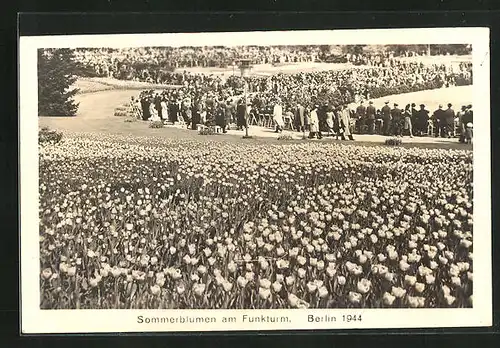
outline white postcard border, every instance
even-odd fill
[[[220,331],[377,328],[420,328],[492,326],[491,213],[490,115],[489,50],[489,28],[430,28],[426,29],[397,29],[269,32],[106,35],[81,35],[21,37],[19,41],[20,93],[19,125],[20,137],[21,278],[21,333],[149,332]],[[37,49],[49,47],[109,47],[172,46],[248,45],[353,44],[425,44],[470,43],[473,48],[473,102],[475,114],[483,120],[475,124],[474,151],[474,304],[472,309],[386,309],[242,310],[40,310],[39,305],[39,277],[38,186],[38,142],[37,93]],[[138,316],[149,317],[216,317],[217,323],[188,324],[178,319],[177,323],[138,324]],[[243,322],[243,316],[261,316],[286,316],[290,322],[268,324]],[[323,322],[308,322],[309,316],[334,316],[337,321]],[[345,316],[362,314],[362,321],[347,321]],[[236,322],[222,323],[224,317],[236,317]]]

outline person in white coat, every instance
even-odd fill
[[[275,131],[276,133],[280,132],[281,133],[282,132],[284,128],[283,109],[279,99],[277,99],[273,110],[273,119],[276,125],[276,129]]]
[[[149,106],[150,115],[151,115],[149,119],[151,121],[160,121],[160,119],[154,103],[152,101]]]
[[[315,137],[319,139],[323,138],[322,137],[319,127],[319,121],[317,113],[318,109],[318,105],[315,105],[309,115],[309,119],[310,131],[309,138],[311,139]]]
[[[340,113],[340,129],[341,127],[343,131],[342,134],[342,140],[345,140],[345,136],[349,138],[349,140],[354,140],[354,139],[351,132],[350,121],[351,119],[349,110],[346,104],[343,104]]]
[[[164,121],[168,120],[168,107],[165,99],[163,97],[160,104],[161,105],[162,113],[162,120]]]

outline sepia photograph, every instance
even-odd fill
[[[23,314],[33,311],[51,323],[31,322],[32,331],[39,325],[56,331],[55,317],[65,326],[65,315],[80,315],[95,322],[127,320],[131,331],[148,331],[171,325],[171,330],[235,330],[258,324],[258,329],[279,329],[393,326],[406,325],[417,328],[443,319],[443,325],[482,325],[491,322],[490,187],[488,30],[453,28],[454,35],[403,35],[402,30],[383,30],[384,36],[366,30],[332,31],[173,34],[141,35],[134,40],[118,35],[44,37],[26,43],[26,67],[23,63],[23,42],[21,37],[21,182],[29,181],[21,195],[23,216],[31,225],[21,223],[23,298]],[[385,315],[394,317],[385,324],[376,322]],[[479,118],[474,133],[473,116],[475,108]]]

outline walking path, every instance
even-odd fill
[[[125,117],[114,116],[115,108],[129,101],[132,96],[137,96],[138,90],[109,90],[77,95],[75,99],[80,103],[77,115],[72,117],[39,117],[38,122],[40,127],[46,126],[52,129],[60,130],[64,132],[90,132],[144,136],[156,136],[182,138],[200,138],[196,131],[189,131],[180,126],[166,126],[162,129],[149,128],[149,123],[140,121],[134,122],[125,122]],[[466,86],[401,95],[388,97],[379,99],[387,99],[392,102],[397,101],[402,105],[401,100],[418,102],[425,100],[431,105],[432,101],[441,100],[449,101],[453,97],[455,104],[459,101],[469,101],[472,90],[471,86]],[[447,139],[428,137],[403,137],[404,145],[428,145],[432,147],[447,147],[472,148],[458,143],[458,139]],[[272,141],[277,139],[279,135],[271,129],[255,126],[251,126],[248,133],[257,139]],[[355,143],[375,144],[383,144],[387,137],[379,135],[355,135]],[[218,139],[227,139],[231,141],[238,141],[244,135],[244,131],[230,130],[228,134],[217,136]],[[294,139],[299,141],[303,137],[302,133],[290,131],[283,131]],[[333,137],[324,137],[323,139],[314,141],[324,142],[333,141]]]
[[[416,137],[411,138],[407,136],[402,137],[404,143],[427,144],[442,144],[459,143],[457,138]],[[249,126],[249,135],[258,138],[278,138],[280,134],[276,133],[273,129],[257,126]],[[354,137],[355,141],[363,142],[384,143],[386,139],[391,138],[387,136],[375,134],[371,135],[367,134],[355,134]],[[299,140],[303,139],[304,134],[300,132],[286,130],[281,133],[281,135],[290,135],[295,140]],[[245,131],[231,129],[225,134],[231,135],[244,136]],[[335,137],[322,136],[324,137],[321,139],[313,139],[319,141],[327,141],[330,139],[335,139]],[[181,129],[185,129],[187,127],[176,125],[174,126],[164,126],[167,127],[173,127]],[[306,133],[306,137],[310,134]]]

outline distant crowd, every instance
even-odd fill
[[[233,66],[242,58],[249,59],[252,64],[271,64],[275,65],[296,63],[329,62],[347,63],[372,67],[391,68],[399,64],[399,58],[425,54],[425,52],[398,52],[370,53],[366,52],[358,53],[345,53],[333,54],[323,51],[320,46],[250,46],[224,47],[150,47],[117,49],[105,48],[80,48],[74,50],[75,60],[83,66],[82,74],[90,76],[107,77],[128,80],[146,81],[157,83],[179,83],[178,79],[183,75],[179,70],[198,67],[209,68],[225,68]]]

